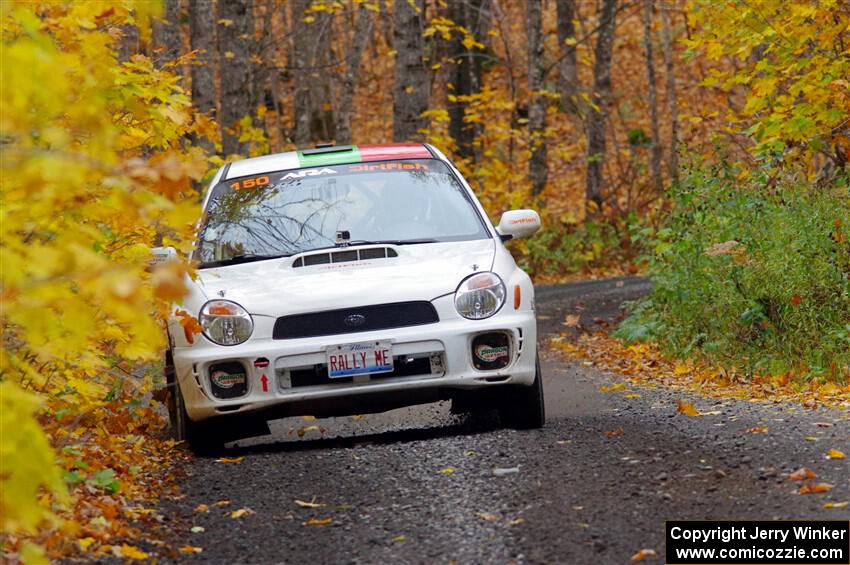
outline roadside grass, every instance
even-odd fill
[[[764,374],[805,387],[833,383],[841,387],[850,383],[850,187],[845,176],[825,186],[814,186],[788,176],[772,178],[761,172],[744,177],[731,166],[722,165],[711,168],[692,168],[681,184],[671,190],[673,209],[667,226],[656,232],[646,229],[638,235],[652,252],[649,258],[649,272],[655,287],[649,296],[633,305],[632,313],[613,334],[627,344],[657,343],[660,353],[679,359],[692,359],[710,366],[726,367],[730,373],[756,383]]]

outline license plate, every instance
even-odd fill
[[[391,341],[371,341],[329,347],[326,351],[327,357],[328,376],[332,379],[358,375],[390,372],[394,370]]]

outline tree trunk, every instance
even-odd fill
[[[117,55],[119,62],[124,62],[129,61],[132,56],[139,53],[140,45],[139,28],[133,24],[126,24],[121,27],[121,37],[118,46]]]
[[[593,105],[589,108],[586,121],[587,139],[587,158],[588,164],[586,184],[586,195],[589,212],[600,212],[605,198],[603,194],[603,170],[605,150],[605,127],[607,116],[607,108],[611,92],[611,78],[610,74],[614,35],[617,0],[603,0],[597,42],[595,47],[594,78],[592,101]]]
[[[294,75],[294,142],[300,147],[306,147],[316,140],[329,141],[335,138],[333,112],[331,81],[336,80],[329,68],[331,38],[333,17],[325,12],[310,14],[315,20],[309,23],[305,22],[306,10],[313,4],[312,0],[297,0],[293,5],[293,21],[296,32],[293,45],[293,56],[291,65]]]
[[[652,186],[659,193],[663,186],[661,167],[662,150],[659,135],[656,82],[653,53],[653,46],[651,24],[654,0],[644,0],[644,13],[643,17],[645,49],[645,57],[647,69],[648,91],[648,102],[650,110],[651,124],[651,146],[650,167]]]
[[[236,154],[247,155],[248,143],[238,141],[238,123],[245,115],[253,115],[255,102],[250,59],[253,50],[252,46],[254,30],[250,0],[218,0],[218,30],[221,76],[221,110],[222,148],[225,155]]]
[[[529,175],[532,186],[532,196],[538,196],[542,191],[548,178],[547,147],[543,136],[546,124],[547,98],[539,93],[544,89],[544,51],[542,21],[542,0],[528,0],[527,5],[528,76],[529,101],[528,122],[530,135],[529,140],[531,152],[529,164]]]
[[[212,0],[189,0],[190,49],[198,51],[195,65],[191,66],[191,94],[193,104],[198,111],[214,119],[216,118],[216,105],[217,97],[215,80],[216,64],[215,22],[216,22],[215,6]],[[207,141],[202,140],[202,144],[206,149],[211,150],[213,145]]]
[[[425,0],[397,0],[394,4],[394,15],[393,46],[396,51],[395,62],[395,74],[393,92],[393,141],[421,140],[423,136],[420,131],[426,128],[429,122],[421,115],[428,109],[429,93],[429,82],[423,59],[424,41],[423,36],[425,12]]]
[[[577,113],[578,109],[577,94],[578,94],[577,51],[574,44],[569,43],[576,41],[576,32],[574,22],[576,15],[575,0],[557,0],[556,6],[557,10],[557,27],[560,57],[559,70],[559,88],[563,107],[573,113]]]
[[[669,15],[669,8],[666,0],[661,5],[662,33],[666,74],[666,95],[671,117],[671,132],[669,166],[670,180],[674,183],[678,182],[678,108],[676,90],[676,80],[673,65],[673,49],[672,34]]]
[[[481,49],[474,46],[468,47],[464,46],[461,34],[456,34],[450,46],[450,58],[454,61],[452,82],[454,86],[453,94],[460,97],[466,97],[479,93],[482,80]],[[467,0],[451,3],[449,17],[454,23],[467,29],[476,40],[483,43],[488,25],[488,0]],[[475,157],[474,142],[481,129],[480,124],[469,124],[464,121],[467,102],[463,99],[448,103],[449,121],[449,132],[456,144],[458,157]]]
[[[160,63],[173,61],[181,55],[182,49],[182,40],[180,31],[181,23],[181,0],[165,0],[164,5],[165,10],[162,19],[154,22],[152,28],[152,39],[154,46],[158,51],[154,59]],[[177,66],[176,71],[182,74],[182,69]]]
[[[371,37],[373,20],[371,11],[361,4],[357,11],[356,21],[354,25],[354,35],[347,58],[347,65],[342,78],[340,100],[336,115],[335,142],[339,144],[351,144],[353,140],[351,124],[351,117],[355,92],[358,81],[359,72],[362,56],[367,40]]]

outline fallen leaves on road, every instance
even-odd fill
[[[829,459],[844,459],[846,455],[842,452],[836,449],[830,449],[827,453],[826,458]]]
[[[189,545],[186,545],[179,548],[179,552],[183,554],[198,554],[203,552],[203,548]]]
[[[649,557],[657,557],[656,551],[652,549],[645,549],[640,550],[631,557],[631,561],[635,562],[639,562],[644,560]]]
[[[214,506],[222,508],[231,504],[231,500],[221,500],[214,503]]]
[[[312,501],[308,502],[296,499],[293,501],[296,505],[302,508],[313,508],[311,509],[320,508],[326,506],[325,504],[315,502],[315,496]]]
[[[307,432],[314,431],[318,431],[322,435],[326,434],[326,429],[317,425],[312,425],[296,428],[291,428],[287,434],[291,435],[295,433],[300,437],[304,437]]]
[[[827,492],[833,488],[834,488],[834,485],[825,482],[819,483],[811,483],[811,482],[800,486],[798,490],[799,494],[805,494],[822,493]]]
[[[817,478],[817,476],[810,468],[803,467],[788,475],[787,480],[797,481],[813,479]]]
[[[677,400],[677,412],[692,417],[698,416],[701,414],[699,412],[693,404],[679,399],[681,400]]]
[[[455,468],[451,467],[447,467],[440,470],[439,473],[444,474],[452,474],[456,472]]]
[[[824,508],[842,508],[847,507],[850,503],[850,502],[846,501],[838,502],[829,501],[823,504]]]
[[[195,507],[194,511],[198,513],[205,513],[209,512],[209,505],[202,503]]]
[[[312,518],[302,523],[305,525],[310,525],[308,526],[317,525],[328,525],[333,522],[332,518],[328,518],[320,519]]]
[[[613,392],[624,389],[627,386],[623,383],[616,383],[611,386],[602,386],[598,389],[604,393],[608,393]]]
[[[193,533],[201,533],[205,532],[205,528],[201,526],[194,526],[189,530]]]
[[[405,535],[398,535],[390,539],[391,543],[399,543],[403,542],[407,539]]]
[[[231,457],[222,457],[215,460],[218,463],[236,463],[240,462],[244,460],[244,456],[240,456],[242,457],[229,458]]]
[[[623,427],[619,427],[614,430],[606,432],[606,436],[609,438],[618,436],[626,434]]]
[[[230,518],[234,519],[238,519],[246,516],[255,514],[255,511],[249,508],[245,507],[234,511],[230,512]]]
[[[520,525],[526,522],[525,518],[519,517],[512,519],[507,519],[493,513],[484,511],[478,511],[475,515],[479,518],[488,522],[495,523],[503,523],[509,526],[513,526]]]
[[[148,559],[149,555],[145,552],[141,550],[134,546],[131,546],[126,544],[122,544],[120,548],[120,556],[126,558],[133,560],[143,560]]]
[[[566,317],[562,325],[569,327],[575,327],[579,325],[580,319],[580,314],[570,314],[566,316]]]
[[[765,427],[752,427],[754,428],[749,428],[744,431],[747,433],[765,433],[769,432],[769,428]]]
[[[821,383],[816,380],[806,381],[791,372],[779,375],[750,374],[742,369],[709,365],[697,360],[677,361],[664,356],[657,344],[643,343],[628,345],[602,331],[591,333],[583,333],[577,336],[565,333],[551,340],[551,347],[570,360],[583,362],[623,375],[631,385],[652,385],[658,383],[675,390],[696,391],[700,393],[723,398],[733,397],[757,401],[771,401],[784,400],[798,402],[814,410],[820,405],[850,409],[850,384],[840,386],[833,383]]]
[[[494,514],[487,512],[482,511],[480,512],[476,512],[476,516],[486,521],[491,522],[496,522],[500,521],[500,517]]]

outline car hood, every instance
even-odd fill
[[[392,248],[399,256],[302,267],[293,267],[299,256],[200,270],[196,281],[209,299],[221,297],[239,303],[253,315],[277,316],[374,304],[431,299],[454,292],[462,279],[476,271],[491,270],[496,247],[495,239],[482,240],[396,246],[368,246]]]

